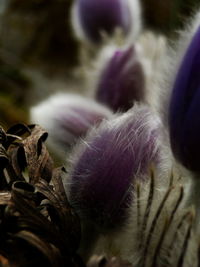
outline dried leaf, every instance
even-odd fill
[[[28,171],[29,175],[30,183],[36,183],[39,179],[40,177],[48,181],[50,181],[53,167],[53,163],[47,150],[44,144],[43,144],[46,139],[48,135],[46,131],[44,131],[41,127],[36,125],[37,126],[32,126],[32,128],[31,135],[25,139],[22,143],[24,144],[25,157],[26,157]]]
[[[81,233],[79,220],[72,210],[68,202],[62,182],[62,176],[64,171],[61,167],[53,170],[53,162],[48,152],[44,143],[48,135],[41,127],[33,125],[27,126],[22,124],[18,124],[10,128],[6,134],[0,127],[0,213],[0,234],[1,238],[0,245],[0,250],[8,261],[8,266],[34,266],[38,265],[51,266],[85,266],[77,253],[79,245]]]

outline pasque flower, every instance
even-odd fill
[[[76,0],[73,7],[72,12],[72,21],[74,26],[75,32],[79,38],[83,39],[87,39],[93,43],[98,43],[101,41],[103,32],[110,36],[114,33],[117,28],[121,28],[125,35],[129,34],[134,36],[138,32],[140,21],[140,8],[138,0]]]
[[[69,147],[75,143],[78,138],[82,137],[86,134],[90,127],[98,123],[105,118],[111,117],[112,113],[110,110],[94,101],[78,95],[74,94],[64,93],[59,93],[51,96],[47,99],[35,106],[31,108],[30,113],[31,120],[33,123],[37,123],[44,127],[48,131],[49,135],[49,144],[57,154],[60,154],[60,157],[64,155]]]
[[[170,131],[170,136],[172,149],[176,157],[184,166],[193,171],[198,172],[200,171],[199,157],[200,145],[200,84],[200,77],[199,73],[200,69],[200,27],[199,27],[193,37],[187,49],[177,74],[172,93],[171,99],[169,119]]]
[[[115,111],[119,110],[126,111],[133,106],[133,101],[139,101],[144,99],[145,84],[145,80],[143,71],[142,67],[137,58],[137,55],[134,47],[132,46],[129,48],[117,50],[111,58],[107,63],[102,72],[99,78],[96,95],[96,99],[100,102],[108,106]]]
[[[160,121],[147,107],[135,105],[130,111],[111,120],[105,121],[96,129],[92,131],[83,143],[78,145],[74,152],[71,162],[70,178],[66,182],[66,188],[72,205],[83,219],[91,221],[103,229],[109,229],[109,227],[116,226],[123,222],[127,209],[131,202],[135,179],[143,179],[148,173],[149,168],[152,163],[156,165],[160,163],[159,134],[160,136]]]

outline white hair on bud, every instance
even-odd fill
[[[176,70],[179,65],[180,65],[184,55],[195,33],[199,27],[200,25],[200,9],[188,20],[190,21],[186,21],[185,28],[181,31],[179,31],[179,37],[178,39],[174,45],[174,49],[172,52],[173,58],[176,66]],[[174,74],[176,74],[175,72]]]
[[[131,44],[132,44],[134,40],[136,40],[140,32],[142,27],[141,10],[141,5],[139,0],[128,0],[131,14],[131,18],[132,20],[131,22],[132,24],[130,32],[127,38],[127,42],[126,43],[130,45]]]
[[[73,108],[79,109],[80,111],[98,114],[103,118],[106,118],[112,116],[112,112],[107,108],[97,103],[93,100],[86,98],[77,94],[62,93],[58,93],[53,95],[46,99],[42,102],[35,106],[30,109],[30,121],[41,125],[48,131],[49,137],[47,142],[54,152],[60,157],[64,157],[65,159],[66,153],[66,144],[72,145],[77,137],[66,128],[59,127],[59,121],[61,121],[60,115],[65,116],[68,118],[71,116],[80,120],[85,120],[84,115],[80,112],[76,112]]]
[[[91,140],[94,136],[94,139],[100,132],[112,129],[116,129],[116,130],[121,127],[124,128],[133,120],[133,115],[134,117],[134,122],[138,121],[140,124],[140,128],[155,129],[161,127],[162,127],[160,118],[150,109],[146,105],[142,104],[135,103],[134,107],[127,112],[123,114],[119,113],[117,113],[109,120],[103,120],[101,124],[96,127],[91,128],[84,140],[84,143],[82,139],[76,145],[74,148],[74,153],[71,154],[71,156],[70,160],[72,164],[73,165],[78,159],[80,155],[84,150],[87,144],[87,140]],[[157,139],[157,146],[161,145],[162,140]],[[145,135],[147,139],[149,138],[148,134]],[[142,118],[142,120],[141,119],[141,113],[143,113]],[[145,116],[144,114],[145,108],[146,109]],[[151,130],[149,130],[149,134],[151,134]],[[125,139],[128,136],[124,136]],[[144,124],[141,124],[141,120],[143,123]],[[147,141],[145,139],[144,142]]]
[[[141,35],[136,43],[136,49],[140,63],[142,65],[145,76],[145,81],[146,85],[145,86],[146,90],[144,102],[150,105],[155,111],[160,112],[160,100],[163,94],[161,84],[164,78],[163,76],[164,66],[167,55],[167,42],[166,38],[162,35],[156,35],[148,31],[141,34]]]

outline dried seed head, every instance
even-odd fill
[[[0,246],[2,255],[5,255],[7,262],[0,257],[0,265],[5,263],[8,266],[51,266],[58,267],[66,265],[69,266],[84,266],[76,252],[79,246],[81,231],[79,219],[70,207],[62,182],[62,177],[65,173],[63,168],[54,169],[52,160],[44,144],[47,134],[40,126],[33,125],[27,126],[23,124],[17,124],[7,130],[4,134],[6,138],[0,140],[1,146],[4,147],[4,151],[1,150],[0,158],[7,157],[7,165],[0,164],[1,175],[0,190],[0,231],[1,239]]]

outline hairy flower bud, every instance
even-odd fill
[[[33,123],[37,123],[44,127],[49,133],[49,145],[57,152],[65,155],[66,151],[70,146],[76,142],[79,137],[83,137],[92,126],[99,123],[105,118],[109,118],[112,114],[110,110],[92,100],[87,99],[78,95],[72,94],[63,94],[54,95],[44,101],[31,109],[30,114],[31,120]]]
[[[138,0],[76,0],[72,12],[72,21],[74,26],[75,32],[80,39],[86,39],[94,43],[99,43],[102,38],[102,33],[105,33],[110,36],[114,33],[117,28],[120,28],[125,35],[130,35],[134,36],[138,32],[139,28],[140,20],[140,8]]]
[[[72,163],[69,180],[66,181],[66,188],[69,194],[69,198],[72,205],[82,218],[86,220],[90,220],[98,226],[107,229],[110,227],[117,226],[124,222],[124,217],[131,201],[134,187],[134,182],[138,179],[144,179],[148,174],[149,168],[151,164],[156,165],[160,163],[159,134],[160,136],[160,120],[152,114],[148,107],[136,106],[127,113],[121,115],[116,118],[109,121],[104,121],[98,128],[93,130],[84,142],[78,146],[72,159]]]
[[[176,157],[184,166],[193,171],[200,171],[199,157],[200,143],[200,115],[200,77],[199,73],[200,67],[200,26],[194,35],[190,44],[186,52],[179,69],[175,82],[172,93],[171,101],[170,106],[169,123],[170,127],[170,136],[172,149]]]
[[[134,101],[139,101],[144,99],[145,84],[144,79],[145,81],[143,70],[141,64],[138,62],[136,52],[133,46],[125,50],[117,50],[107,64],[100,76],[97,88],[96,97],[97,100],[102,103],[105,104],[115,111],[119,110],[126,111],[132,107]]]

